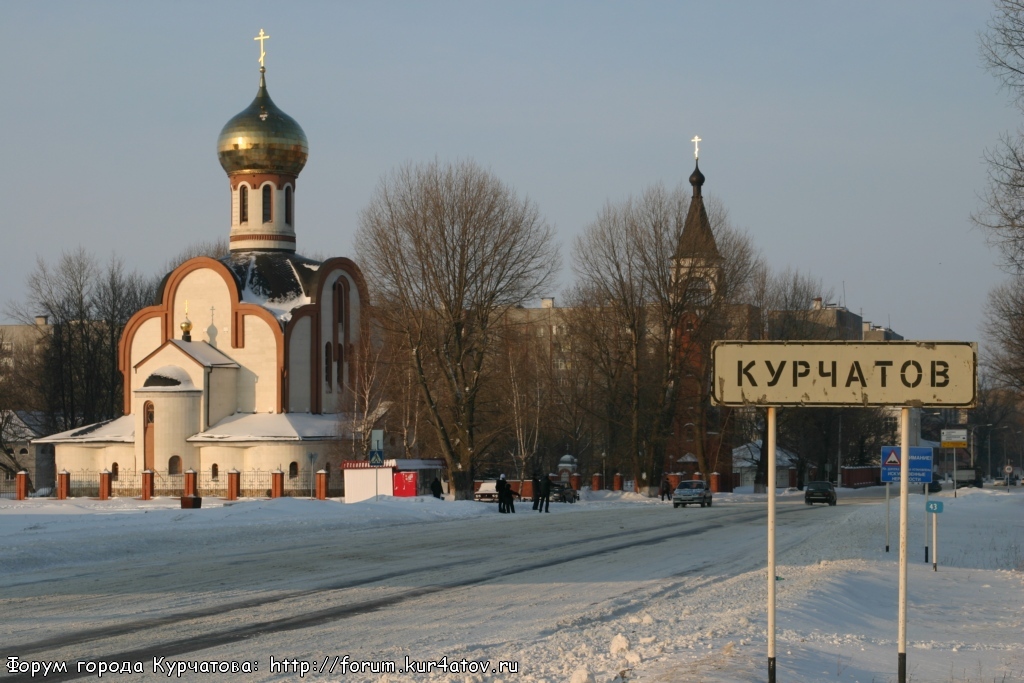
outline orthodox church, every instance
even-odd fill
[[[196,257],[180,265],[162,279],[156,303],[135,313],[120,338],[118,363],[123,376],[124,417],[37,440],[54,444],[57,470],[155,471],[158,478],[192,469],[217,476],[218,472],[285,469],[293,472],[309,463],[309,453],[320,450],[319,468],[325,463],[323,442],[351,437],[359,348],[368,333],[362,313],[369,299],[359,267],[345,257],[319,262],[296,253],[296,183],[309,155],[306,135],[298,123],[275,105],[268,92],[261,48],[259,88],[253,102],[223,126],[216,151],[230,184],[230,253],[222,258]]]

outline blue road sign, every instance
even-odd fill
[[[369,456],[369,462],[371,466],[376,467],[382,467],[384,464],[384,454],[383,450],[371,450]]]
[[[909,474],[909,484],[932,483],[933,449],[929,447],[910,447]],[[894,446],[886,446],[881,448],[881,482],[886,483],[900,483],[901,461],[901,448]]]
[[[926,511],[929,513],[943,513],[943,503],[940,501],[929,501],[926,505]]]

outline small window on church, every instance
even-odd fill
[[[263,186],[262,191],[262,202],[263,222],[268,223],[272,221],[272,186],[268,184]]]
[[[290,226],[293,225],[293,197],[292,188],[289,186],[285,188],[285,223]]]
[[[289,466],[289,478],[294,479],[298,478],[298,463],[293,461]]]
[[[327,390],[330,391],[332,387],[332,367],[333,363],[332,350],[332,344],[329,342],[325,344],[324,356],[325,370],[325,382],[327,386]]]
[[[211,464],[211,479],[215,481],[219,480],[219,468],[217,464]]]
[[[110,470],[111,472],[111,481],[117,481],[119,474],[119,466],[117,462],[112,463]]]
[[[154,407],[152,403],[147,402],[145,405],[145,424],[154,424]]]
[[[176,455],[169,457],[168,464],[168,475],[177,475],[181,474],[181,458]]]
[[[239,190],[239,223],[248,223],[248,186],[242,185]]]

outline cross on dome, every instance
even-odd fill
[[[264,46],[264,41],[270,38],[270,36],[265,34],[263,29],[261,28],[258,36],[253,39],[260,42],[260,53],[259,62],[262,69],[264,66],[265,53]]]
[[[702,139],[698,137],[700,136],[696,136],[691,140],[695,145],[695,159],[699,159],[699,143]]]

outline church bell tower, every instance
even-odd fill
[[[260,42],[260,79],[257,95],[248,107],[228,121],[221,131],[218,142],[218,158],[229,178],[231,190],[231,214],[230,251],[296,251],[295,220],[295,199],[296,181],[308,158],[307,136],[297,122],[277,107],[269,96],[266,85],[263,42],[270,37],[261,30],[255,40]]]

